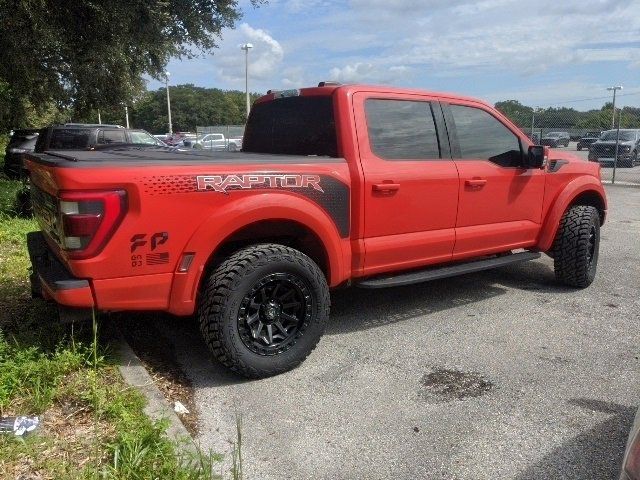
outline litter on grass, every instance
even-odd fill
[[[39,417],[35,416],[33,417],[19,416],[17,417],[6,417],[0,418],[0,433],[12,433],[17,436],[22,436],[33,431],[38,427],[40,422]]]

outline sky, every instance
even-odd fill
[[[255,47],[249,51],[249,91],[263,93],[270,89],[299,88],[330,80],[346,83],[382,84],[465,94],[493,102],[514,99],[531,106],[566,106],[582,110],[601,107],[612,95],[605,89],[616,84],[625,87],[617,96],[617,106],[640,106],[640,0],[543,0],[529,1],[499,0],[355,0],[341,2],[330,0],[271,0],[255,9],[248,1],[240,0],[243,16],[234,29],[224,30],[218,48],[213,53],[189,60],[172,59],[168,66],[171,84],[192,83],[199,86],[245,91],[245,54],[239,45],[249,42]],[[147,86],[153,90],[164,85],[151,79]]]

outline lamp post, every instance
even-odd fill
[[[246,102],[246,107],[247,119],[250,111],[250,101],[248,85],[248,54],[250,49],[253,48],[253,45],[249,43],[244,43],[246,44],[241,45],[241,49],[245,51],[245,80]]]
[[[169,133],[171,136],[173,132],[172,129],[171,108],[170,97],[169,84],[169,80],[170,72],[166,71],[165,74],[165,81],[167,98],[168,118]]]
[[[128,130],[129,126],[129,121],[128,106],[125,104],[124,108],[125,110],[126,127]]]
[[[611,87],[608,87],[607,90],[609,91],[613,91],[613,110],[612,121],[612,125],[611,129],[615,129],[615,119],[616,105],[616,91],[618,90],[622,90],[624,86],[615,86]]]

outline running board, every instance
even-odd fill
[[[532,260],[539,258],[541,254],[537,252],[523,252],[512,254],[448,266],[432,268],[425,270],[415,271],[403,274],[371,278],[353,284],[356,286],[362,288],[374,289],[407,285],[425,282],[489,269]]]

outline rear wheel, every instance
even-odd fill
[[[600,228],[600,219],[597,209],[591,206],[573,206],[567,210],[562,218],[552,249],[552,254],[556,279],[565,285],[582,288],[589,286],[594,281],[599,254]]]
[[[312,352],[323,333],[329,315],[330,301],[328,286],[322,271],[309,257],[294,249],[276,244],[260,244],[237,251],[221,264],[206,280],[199,300],[198,315],[201,331],[210,350],[218,361],[232,370],[251,378],[258,378],[272,376],[295,368]]]

